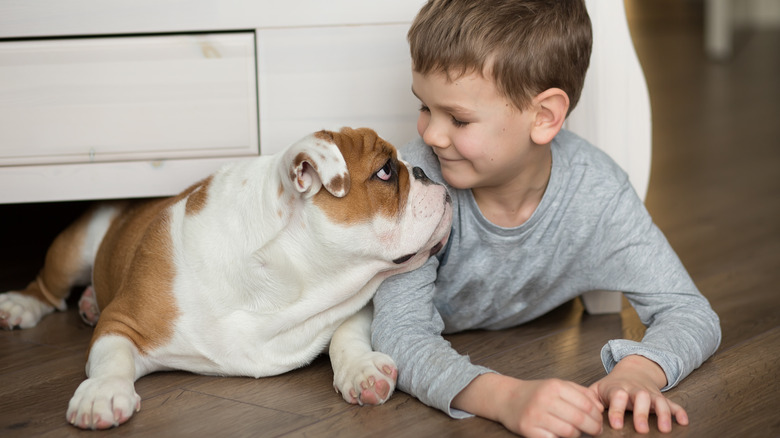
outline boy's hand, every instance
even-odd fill
[[[593,392],[572,382],[555,379],[525,381],[496,374],[488,373],[478,377],[456,396],[452,403],[453,407],[499,422],[512,431],[530,438],[541,437],[577,437],[584,433],[597,436],[602,430],[602,413],[604,408]]]
[[[672,416],[680,425],[688,425],[688,417],[684,408],[668,399],[660,392],[660,388],[666,386],[666,377],[662,369],[654,362],[644,357],[635,355],[626,357],[615,366],[611,373],[593,384],[590,388],[608,408],[608,415],[610,426],[615,429],[623,428],[625,410],[632,410],[634,426],[638,433],[649,433],[648,417],[651,412],[656,413],[659,431],[666,433],[672,431]]]

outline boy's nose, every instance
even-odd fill
[[[442,130],[437,129],[433,124],[429,122],[422,136],[423,140],[427,145],[440,148],[445,148],[449,145],[447,137]]]

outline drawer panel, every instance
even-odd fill
[[[387,140],[399,147],[416,136],[416,122],[419,103],[411,92],[411,64],[406,37],[409,24],[393,24],[377,26],[343,26],[257,30],[260,109],[260,141],[264,154],[277,152],[306,133],[322,129],[338,129],[343,126],[371,127]]]
[[[0,42],[0,166],[195,158],[257,155],[259,151],[254,31],[230,33],[12,41]]]

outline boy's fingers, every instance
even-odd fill
[[[579,436],[580,432],[584,432],[591,435],[598,435],[602,430],[602,416],[592,410],[588,411],[581,408],[576,404],[565,400],[560,400],[560,403],[555,406],[551,411],[550,422],[547,426],[548,430],[552,431],[558,436]]]
[[[657,417],[657,423],[659,431],[666,433],[671,432],[672,428],[672,415],[670,403],[666,398],[661,395],[657,395],[654,400],[653,405],[653,409]]]
[[[649,393],[643,390],[639,390],[634,396],[633,405],[633,416],[634,426],[637,432],[642,433],[648,433],[649,429],[648,418],[651,405],[651,399]]]
[[[590,388],[580,387],[582,392],[594,403],[599,410],[599,414],[604,411],[604,405],[602,402],[598,393],[595,389]]]
[[[587,415],[601,423],[602,419],[602,414],[604,407],[594,392],[584,387],[577,385],[572,385],[576,390],[573,394],[567,397],[568,402],[574,406],[579,410],[585,412]]]
[[[626,411],[628,400],[628,393],[623,390],[614,390],[609,395],[609,400],[608,404],[609,406],[608,415],[610,426],[615,429],[623,429],[625,412]]]
[[[546,425],[544,427],[556,437],[579,437],[583,430],[587,433],[593,435],[597,434],[597,430],[592,432],[586,430],[593,430],[596,428],[583,429],[582,426],[573,424],[571,422],[551,416]]]
[[[674,417],[679,425],[689,425],[689,419],[687,413],[683,407],[669,400],[669,404],[671,409],[671,413]]]

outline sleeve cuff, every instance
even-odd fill
[[[607,373],[610,373],[617,363],[625,357],[631,355],[639,355],[655,362],[663,369],[667,379],[667,385],[660,391],[666,391],[674,387],[684,378],[683,371],[684,367],[680,358],[665,351],[650,347],[639,342],[627,340],[611,340],[601,349],[601,356],[602,362]]]
[[[442,410],[453,419],[462,419],[474,417],[474,414],[461,410],[452,407],[452,402],[455,397],[478,376],[488,373],[496,373],[494,370],[480,366],[474,366],[471,373],[465,373],[456,380],[449,382],[448,388],[452,391],[450,396],[446,400],[446,404]]]

